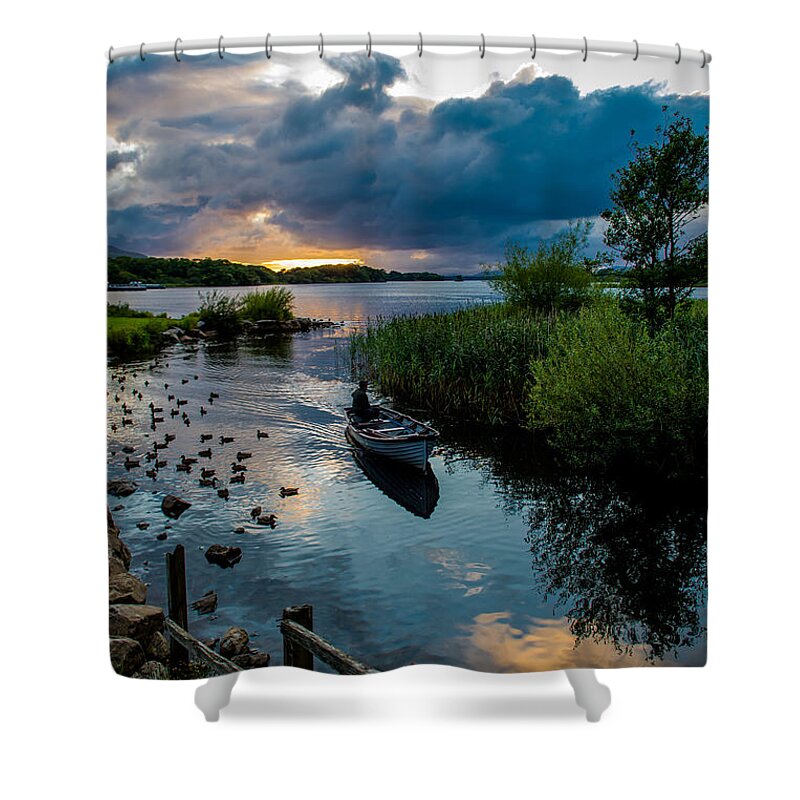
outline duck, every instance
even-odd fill
[[[151,409],[151,413],[155,415],[156,414],[163,413],[163,407],[159,407],[155,406],[151,403],[150,406]]]
[[[229,491],[226,487],[222,489],[218,489],[217,492],[218,496],[223,499],[227,500],[229,496]]]
[[[119,427],[115,424],[117,423],[111,423],[110,428],[112,432],[116,432],[118,428]]]
[[[235,473],[245,472],[247,469],[246,465],[239,464],[236,462],[232,462],[231,465],[232,471]]]
[[[129,469],[137,467],[141,464],[138,459],[133,459],[127,456],[124,463],[125,469]]]
[[[210,434],[201,434],[200,438],[201,442],[202,443],[203,443],[212,439],[214,435]]]
[[[268,438],[269,436],[268,432],[259,430],[258,428],[257,433],[257,439],[261,439]]]
[[[183,399],[179,399],[177,400],[176,401],[176,405],[179,407],[187,404],[189,400]]]
[[[162,416],[154,416],[152,419],[153,424],[162,423],[164,422],[164,417]]]
[[[220,439],[220,443],[223,444],[230,443],[234,441],[234,437],[227,437],[221,434]]]
[[[208,413],[206,409],[201,404],[200,409],[200,414],[201,416],[205,416]]]
[[[173,434],[165,433],[164,438],[166,443],[168,443],[174,441],[177,435]]]
[[[169,383],[164,383],[164,389],[167,390],[168,390],[169,386]]]
[[[162,442],[154,442],[153,446],[155,450],[159,450],[166,449],[168,446],[168,442],[164,441],[166,442],[160,443]]]
[[[213,469],[202,468],[201,473],[202,477],[205,478],[209,478],[215,475],[217,470]]]
[[[147,461],[151,461],[156,458],[156,454],[155,451],[148,451],[145,455],[145,457]]]
[[[266,525],[274,528],[277,522],[277,518],[275,514],[270,514],[266,515],[260,516],[256,519],[257,524],[262,525]]]
[[[183,420],[184,423],[187,427],[190,426],[191,422],[190,418],[187,415]]]
[[[199,457],[208,458],[210,459],[212,456],[212,452],[211,448],[208,448],[197,452]]]
[[[179,411],[178,410],[173,408],[170,412],[170,416],[173,417],[177,416],[179,413]]]
[[[122,425],[124,426],[129,425],[133,425],[133,419],[123,418],[122,421]]]
[[[212,478],[199,478],[199,485],[203,487],[215,487],[218,481],[215,477]]]
[[[255,519],[261,515],[262,511],[262,506],[257,506],[250,510],[250,514],[251,518]]]
[[[211,400],[212,399],[217,399],[219,398],[219,394],[215,392],[211,391],[209,396]]]
[[[147,469],[145,473],[147,477],[149,477],[154,480],[156,479],[157,475],[157,470],[153,469]]]
[[[250,452],[246,452],[238,451],[236,457],[238,461],[240,461],[248,459],[252,457],[252,453]]]
[[[186,472],[187,473],[191,472],[191,464],[181,462],[176,465],[176,471]]]
[[[174,400],[175,399],[175,395],[173,394],[169,394],[168,397],[168,401],[170,402]]]
[[[232,484],[243,484],[245,481],[245,477],[244,473],[237,473],[230,478],[229,483]]]
[[[160,469],[167,466],[167,460],[163,459],[165,460],[157,460],[155,465],[157,469]]]
[[[135,448],[129,445],[127,445],[122,448],[123,453],[130,454],[134,453],[135,449]]]
[[[299,488],[295,487],[280,487],[279,494],[283,497],[298,495],[299,493]]]
[[[198,461],[198,459],[194,457],[188,457],[185,455],[181,455],[181,462],[187,464],[196,464]]]
[[[188,379],[184,378],[185,379],[181,379],[181,384],[184,385],[188,383],[189,381]]]

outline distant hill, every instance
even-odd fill
[[[108,258],[123,256],[135,258],[149,258],[146,255],[139,253],[122,249],[112,245],[108,245]]]
[[[109,247],[108,270],[108,283],[120,284],[139,281],[145,283],[160,283],[166,286],[247,286],[277,284],[362,283],[405,281],[437,281],[446,280],[443,276],[428,272],[405,273],[374,268],[365,265],[349,264],[324,265],[313,267],[299,267],[275,272],[259,265],[240,264],[224,259],[159,258],[124,254],[113,254]]]

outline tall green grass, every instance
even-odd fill
[[[239,312],[240,318],[253,321],[264,320],[270,320],[285,321],[293,318],[294,295],[290,290],[284,287],[275,287],[267,290],[251,292],[242,297]]]
[[[625,314],[615,297],[600,297],[577,313],[534,313],[503,303],[453,312],[381,321],[350,339],[351,370],[354,377],[366,377],[378,383],[382,391],[405,404],[423,408],[439,416],[490,424],[511,423],[546,432],[547,439],[566,460],[584,466],[600,467],[645,461],[658,467],[688,465],[705,454],[708,385],[706,303],[695,302],[672,322],[652,334],[645,323]]]
[[[401,401],[430,411],[438,415],[492,423],[519,422],[525,419],[525,388],[531,360],[545,356],[557,317],[539,316],[506,304],[492,304],[444,314],[433,314],[380,321],[350,339],[351,369],[354,377],[366,377],[378,383],[383,391]]]
[[[241,332],[243,320],[255,321],[266,319],[284,321],[293,319],[294,296],[290,290],[284,287],[275,287],[264,291],[254,291],[241,296],[233,296],[214,290],[201,296],[201,304],[198,311],[199,317],[206,329],[215,331],[222,338],[232,338]]]

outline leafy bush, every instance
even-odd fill
[[[133,309],[126,303],[119,304],[107,303],[107,317],[122,318],[152,318],[156,316],[150,312]],[[167,314],[160,314],[158,317],[165,318]]]
[[[239,297],[226,295],[216,290],[201,295],[201,303],[198,311],[199,319],[205,327],[216,332],[221,338],[231,338],[237,335],[241,329],[240,318],[240,313],[242,301]]]
[[[277,287],[262,291],[256,291],[248,293],[242,298],[239,313],[241,318],[252,321],[263,320],[272,320],[285,321],[293,318],[294,297],[291,291],[284,287]]]
[[[176,322],[165,317],[150,317],[109,317],[107,321],[107,350],[109,355],[122,358],[137,356],[147,356],[156,353],[164,344],[161,333]]]
[[[634,461],[674,467],[703,457],[706,439],[708,382],[706,304],[698,302],[653,334],[644,322],[625,315],[615,300],[607,298],[560,322],[546,358],[531,361],[531,382],[528,392],[528,423],[534,428],[549,430],[549,441],[571,461],[585,465],[604,466]]]
[[[580,255],[585,247],[591,227],[589,223],[571,225],[552,239],[540,243],[536,250],[514,243],[508,243],[505,248],[504,261],[494,266],[500,274],[491,280],[493,287],[512,305],[546,313],[553,313],[559,310],[577,309],[587,301],[590,295],[592,280],[589,265],[595,263],[582,260]]]

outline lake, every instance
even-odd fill
[[[258,342],[173,347],[152,360],[108,365],[108,477],[131,477],[140,489],[126,499],[108,498],[122,536],[134,555],[131,571],[149,584],[148,602],[166,606],[164,555],[180,543],[186,547],[189,602],[214,588],[220,604],[212,616],[189,612],[190,631],[200,638],[219,637],[231,624],[247,628],[256,647],[271,653],[273,665],[282,663],[282,646],[275,622],[286,605],[312,603],[316,632],[379,670],[414,663],[439,663],[503,672],[571,667],[701,665],[705,660],[705,499],[703,487],[633,487],[623,481],[562,474],[550,466],[529,439],[496,431],[474,435],[445,425],[427,477],[397,473],[354,452],[345,438],[342,411],[351,394],[346,345],[350,330],[374,317],[451,309],[495,299],[488,283],[471,282],[293,285],[297,315],[342,321],[342,326]],[[109,302],[126,302],[136,308],[179,317],[198,308],[197,288],[108,293]],[[231,485],[227,501],[198,482],[203,465],[227,482],[239,451],[250,451],[244,484]],[[207,563],[203,552],[213,543],[242,547],[242,561],[229,570]],[[160,455],[169,462],[152,480],[144,475],[144,454],[168,432],[176,437]],[[165,517],[159,508],[165,494],[176,494],[193,504],[176,522]],[[175,471],[181,455],[194,456],[208,446],[213,452],[188,473]],[[257,505],[278,518],[274,529],[252,523],[249,511]],[[170,393],[184,401],[191,425],[170,414]],[[143,466],[126,471],[124,446],[132,447]],[[151,430],[149,405],[164,407],[164,421]],[[123,398],[132,409],[133,425],[121,426]],[[298,487],[297,496],[280,497],[280,487]]]

